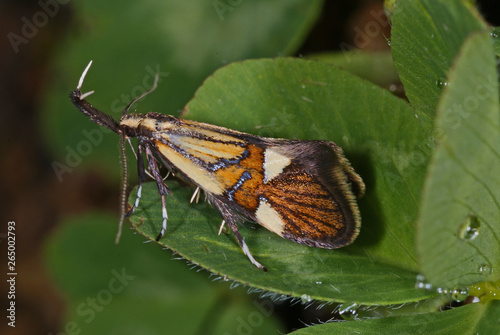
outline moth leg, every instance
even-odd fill
[[[219,229],[218,235],[219,235],[221,234],[225,224],[225,220],[222,220],[222,222]]]
[[[193,201],[196,201],[197,204],[199,201],[200,189],[199,185],[195,190],[190,200],[190,203],[193,203]]]
[[[219,211],[223,218],[223,223],[227,224],[232,230],[238,242],[244,253],[250,260],[252,264],[261,269],[267,272],[266,267],[261,264],[257,261],[255,259],[250,252],[250,251],[242,236],[239,231],[236,223],[238,218],[231,210],[228,205],[217,199],[212,197],[211,202]]]
[[[142,156],[142,146],[138,144],[137,161],[137,166],[139,179],[138,182],[138,187],[136,199],[134,204],[132,208],[125,216],[126,217],[130,217],[134,212],[137,207],[138,207],[142,192],[142,184],[145,180],[146,179],[144,167],[144,162]]]
[[[238,242],[244,253],[256,267],[263,270],[267,273],[267,269],[261,264],[255,260],[255,259],[250,252],[248,247],[240,233],[237,227],[236,223],[235,223],[230,220],[226,222],[228,225],[232,230]]]
[[[149,146],[146,145],[145,148],[149,169],[150,169],[157,184],[162,203],[162,213],[163,219],[162,228],[159,234],[156,239],[157,242],[162,238],[166,230],[167,226],[167,221],[168,217],[166,208],[165,195],[168,195],[170,191],[167,186],[164,182],[161,176],[157,165],[154,157]]]

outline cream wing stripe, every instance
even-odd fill
[[[290,158],[281,154],[277,152],[271,148],[265,149],[264,166],[264,183],[268,182],[277,176],[282,173],[283,169],[292,163]]]
[[[281,236],[282,236],[283,232],[284,223],[281,217],[278,212],[272,208],[270,204],[264,200],[261,200],[258,209],[256,210],[256,214],[257,222],[264,227],[269,230]]]
[[[181,155],[165,145],[158,146],[159,152],[164,156],[174,165],[177,170],[181,171],[194,181],[199,187],[208,192],[217,195],[221,195],[225,191],[223,187],[217,179],[213,173],[210,173],[195,164],[190,160]]]

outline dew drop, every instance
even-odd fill
[[[416,278],[415,288],[420,289],[432,290],[432,284],[426,281],[425,277],[421,274],[418,274]]]
[[[416,279],[415,288],[423,288],[424,283],[425,279],[426,278],[422,275],[420,274],[418,275],[417,275]]]
[[[478,236],[479,232],[480,224],[479,220],[476,215],[471,214],[470,213],[459,227],[457,235],[459,239],[464,240],[469,240],[467,241],[473,240]]]
[[[390,48],[391,45],[391,38],[387,38],[387,43]]]
[[[436,291],[438,294],[442,294],[446,295],[449,294],[449,290],[448,289],[439,287],[439,288],[436,289]]]
[[[345,304],[341,304],[339,307],[339,313],[340,315],[343,319],[348,321],[352,321],[356,319],[358,315],[358,311],[359,305],[355,303],[347,303]]]
[[[487,276],[491,275],[493,273],[493,269],[490,265],[486,264],[484,264],[480,266],[479,271],[480,274]]]
[[[494,26],[490,34],[492,38],[496,38],[498,37],[498,33],[495,27]]]
[[[445,78],[438,78],[436,81],[436,85],[439,89],[443,89],[444,87],[448,86],[448,83]]]
[[[463,301],[469,296],[469,291],[467,287],[457,286],[453,288],[453,289],[451,292],[451,297],[454,301],[458,302],[462,302]]]
[[[303,303],[307,303],[312,301],[313,300],[310,295],[303,294],[300,298]]]
[[[317,286],[318,285],[321,285],[323,283],[320,281],[316,281]]]
[[[478,298],[481,303],[486,303],[492,300],[500,300],[500,286],[498,282],[481,282],[483,283],[476,284],[469,287],[469,296],[473,296]]]

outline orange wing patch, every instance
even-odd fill
[[[345,232],[353,229],[346,223],[345,214],[333,194],[312,175],[299,166],[291,164],[278,176],[260,187],[258,191],[258,196],[266,201],[281,217],[283,224],[283,230],[280,236],[305,245],[324,248],[338,248],[351,242],[357,234],[357,231]]]
[[[240,161],[239,164],[230,165],[224,168],[219,169],[216,174],[219,181],[228,192],[232,194],[233,199],[241,206],[250,211],[255,211],[258,205],[258,199],[256,196],[256,189],[262,184],[263,178],[262,168],[263,160],[263,149],[253,145],[247,145],[248,156]]]

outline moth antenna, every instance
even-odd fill
[[[83,84],[84,79],[87,73],[91,66],[93,61],[91,60],[83,72],[80,78],[77,87],[77,89],[79,92]],[[80,100],[83,100],[90,95],[94,93],[94,91],[90,91],[86,93],[85,93],[80,96]]]
[[[126,156],[125,135],[122,134],[121,139],[121,151],[123,171],[123,175],[121,195],[121,210],[119,223],[118,230],[115,240],[115,244],[118,244],[121,236],[123,223],[126,216],[127,210],[126,206],[127,204],[127,175],[128,173]]]
[[[157,88],[157,86],[159,79],[159,75],[160,74],[156,73],[153,85],[150,89],[143,93],[138,97],[134,99],[127,105],[123,111],[123,115],[125,115],[127,114],[129,109],[134,103],[143,98],[152,92]]]
[[[92,64],[93,61],[91,60],[83,72],[79,80],[78,84],[77,89],[81,89],[85,77]]]

